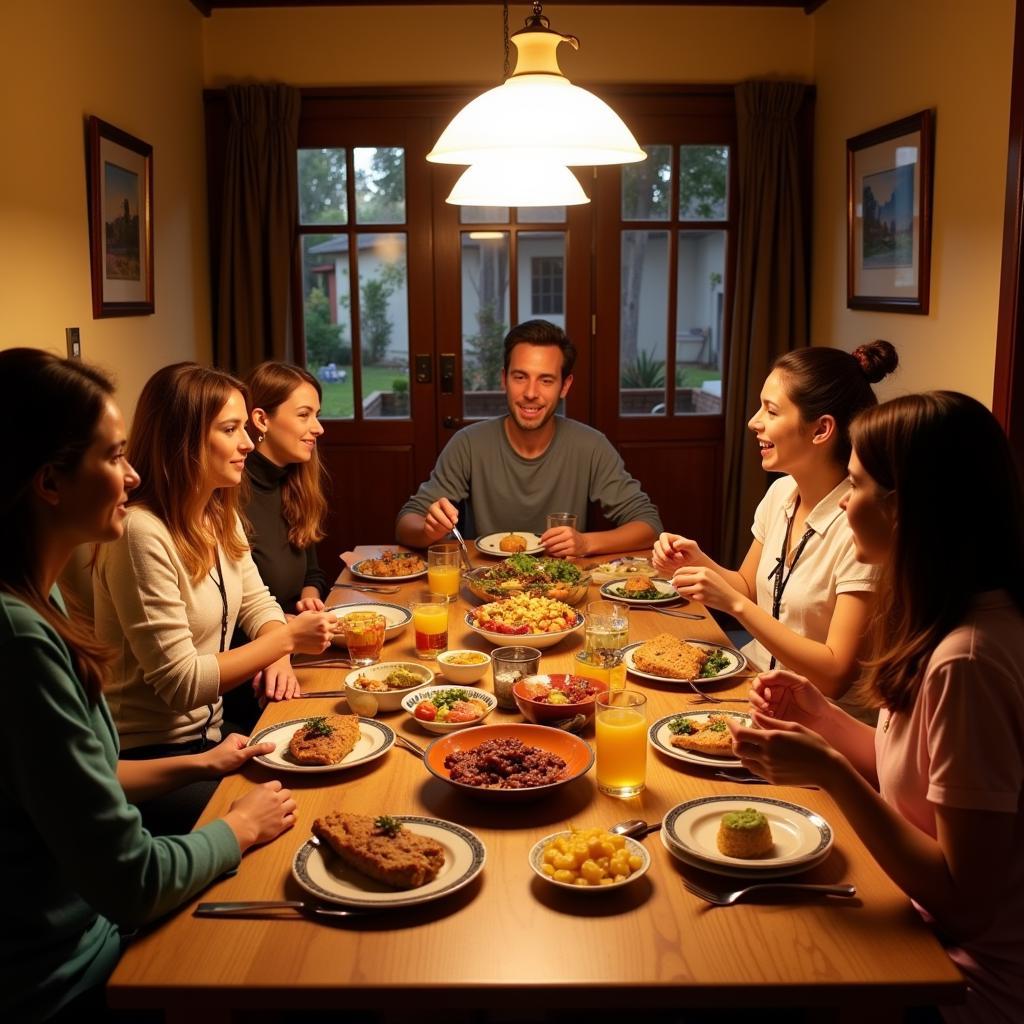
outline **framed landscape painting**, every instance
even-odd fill
[[[929,297],[934,114],[929,109],[847,140],[847,217],[848,221],[847,306],[854,309],[927,314]]]
[[[152,197],[152,146],[95,117],[90,117],[88,123],[88,187],[93,313],[94,318],[152,314],[154,310]]]

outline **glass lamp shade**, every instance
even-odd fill
[[[426,159],[436,163],[475,164],[514,154],[564,166],[618,164],[642,161],[646,156],[624,123],[606,103],[582,88],[572,85],[559,69],[556,50],[563,41],[578,47],[578,39],[551,30],[542,15],[536,14],[511,38],[517,49],[516,72],[502,84],[473,99],[450,121]]]
[[[447,199],[448,204],[489,207],[523,207],[579,205],[590,202],[576,177],[566,166],[536,159],[524,159],[519,155],[513,158],[486,161],[469,166],[459,178]]]

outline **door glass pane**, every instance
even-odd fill
[[[621,169],[621,204],[623,220],[648,220],[661,221],[670,219],[671,157],[671,145],[647,145],[643,147],[648,154],[646,161],[625,165]]]
[[[546,320],[564,329],[565,323],[565,232],[522,232],[518,234],[517,277],[517,297],[518,309],[517,322],[538,318]]]
[[[332,224],[343,225],[347,223],[347,200],[346,185],[347,177],[345,149],[320,149],[298,149],[299,222],[303,224]]]
[[[679,232],[677,264],[676,371],[676,413],[717,414],[722,413],[722,370],[726,231],[697,231]]]
[[[510,209],[505,207],[460,206],[460,223],[467,224],[483,223],[488,224],[508,224],[510,217]]]
[[[621,233],[620,364],[620,414],[625,415],[666,415],[666,391],[665,372],[668,328],[668,267],[669,233],[665,230],[626,230]]]
[[[323,391],[322,416],[326,419],[344,419],[353,417],[352,370],[352,354],[349,287],[348,235],[304,235],[302,239],[302,282],[304,306],[304,329],[307,369],[320,380]]]
[[[506,407],[500,384],[501,371],[503,366],[503,339],[509,328],[509,233],[489,232],[463,232],[461,238],[461,324],[463,380],[463,415],[468,418],[483,418],[501,414]]]
[[[409,350],[406,234],[385,234],[363,234],[358,236],[359,302],[359,324],[361,360],[362,404],[364,418],[409,417]]]
[[[357,223],[365,224],[387,224],[404,223],[406,218],[405,203],[405,153],[402,147],[358,147],[353,150],[353,158],[356,181],[355,195]]]
[[[516,218],[518,224],[531,223],[564,223],[566,219],[566,207],[562,206],[555,207],[518,207]]]
[[[728,216],[728,175],[730,151],[728,146],[681,146],[679,156],[680,195],[679,206],[679,216],[681,220],[725,220]]]

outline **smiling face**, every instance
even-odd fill
[[[538,431],[547,426],[557,410],[558,403],[568,392],[572,383],[572,374],[562,380],[562,354],[557,345],[536,345],[525,342],[515,345],[510,354],[508,370],[502,372],[502,384],[505,391],[510,415],[518,428],[524,431]]]
[[[237,389],[233,389],[224,405],[215,417],[207,436],[205,478],[204,483],[211,491],[218,488],[238,486],[241,482],[244,470],[245,458],[254,446],[245,429],[247,414],[244,398]]]
[[[319,421],[320,401],[315,388],[304,381],[296,386],[284,401],[277,406],[270,416],[262,410],[253,408],[253,422],[264,436],[264,441],[257,446],[260,453],[276,465],[281,466],[309,462],[313,455],[318,438],[325,432]]]
[[[128,495],[139,483],[139,478],[125,457],[126,433],[122,414],[114,403],[108,399],[95,429],[91,443],[79,463],[71,473],[58,475],[57,488],[61,513],[81,543],[114,541],[123,533]]]
[[[815,424],[806,422],[799,410],[786,393],[784,373],[774,369],[764,383],[760,394],[761,405],[748,422],[748,428],[754,433],[759,445],[762,466],[766,471],[791,474],[802,467],[807,460],[815,457]]]
[[[894,496],[883,491],[878,484],[866,471],[854,450],[851,456],[849,467],[850,488],[839,504],[846,510],[848,521],[853,533],[857,560],[869,564],[883,564],[888,557],[893,543],[895,519],[893,508]]]

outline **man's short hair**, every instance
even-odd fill
[[[533,319],[518,324],[509,331],[504,340],[504,371],[508,372],[510,364],[511,352],[516,345],[523,343],[541,346],[557,346],[562,354],[562,378],[563,382],[572,373],[576,357],[576,348],[567,336],[563,329],[545,320]]]

